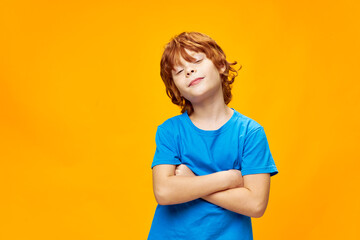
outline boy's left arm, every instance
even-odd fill
[[[252,174],[243,176],[244,183],[244,187],[239,187],[217,192],[203,197],[203,199],[214,204],[234,212],[251,217],[257,218],[262,217],[266,209],[268,203],[270,187],[270,173],[263,173],[261,174]]]
[[[234,188],[222,191],[216,192],[207,196],[203,197],[203,199],[214,204],[234,212],[251,217],[257,218],[262,217],[266,209],[268,203],[270,188],[270,173],[262,173],[260,174],[252,174],[243,176],[243,187]],[[177,176],[186,175],[195,175],[186,165],[182,164],[177,167],[175,172]]]

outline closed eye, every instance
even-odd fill
[[[203,60],[204,59],[201,59],[195,62],[196,63],[197,63]],[[182,71],[181,69],[180,71],[175,74],[178,74],[182,72]]]

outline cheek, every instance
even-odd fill
[[[220,80],[221,78],[220,74],[216,68],[215,67],[212,71],[212,77],[215,79]]]
[[[181,91],[181,84],[180,86],[178,82],[174,82],[175,85],[178,90]]]
[[[182,78],[178,78],[174,79],[173,77],[173,81],[176,87],[180,90],[185,88],[186,86],[185,87],[186,81]]]
[[[181,96],[183,93],[184,86],[180,86],[182,85],[175,81],[173,82],[178,91],[178,94],[179,92]]]

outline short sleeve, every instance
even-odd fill
[[[266,135],[263,127],[259,127],[251,132],[249,134],[245,140],[242,159],[241,168],[242,175],[265,173],[270,173],[270,176],[277,175],[278,171],[271,153],[269,147]]]
[[[151,167],[152,169],[155,165],[164,164],[168,164],[177,165],[181,164],[180,158],[176,147],[176,141],[172,133],[159,125],[157,128],[155,139],[156,144],[156,148]]]

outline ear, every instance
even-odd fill
[[[226,71],[226,66],[225,65],[220,69],[220,73],[224,73],[225,69]]]

